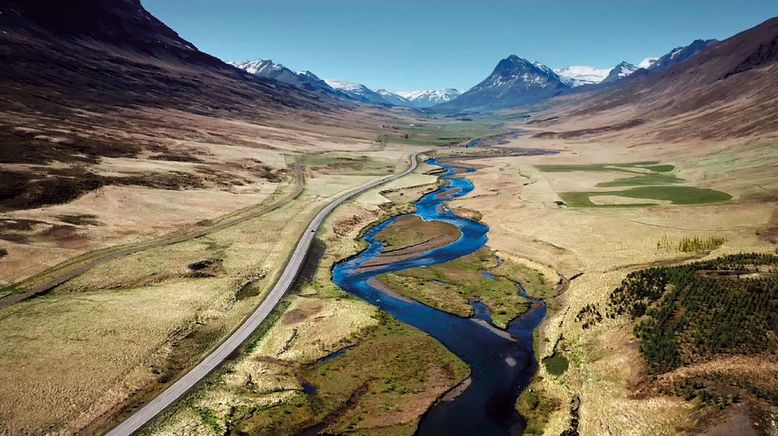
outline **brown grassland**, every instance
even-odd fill
[[[227,336],[262,301],[302,231],[318,209],[338,195],[405,166],[413,147],[401,146],[376,147],[365,142],[365,158],[355,165],[306,166],[304,190],[267,213],[192,239],[106,260],[43,295],[0,309],[0,330],[3,336],[0,389],[0,432],[82,431],[90,433],[106,428],[135,404],[147,400]],[[7,219],[14,220],[18,216],[76,216],[69,225],[90,226],[94,219],[107,225],[94,227],[102,231],[111,226],[120,226],[125,218],[152,216],[156,210],[133,209],[135,215],[116,209],[115,222],[102,214],[84,215],[89,209],[71,203],[16,213]],[[219,191],[182,191],[168,191],[155,201],[163,208],[174,207],[182,213],[171,224],[213,216],[217,209],[203,209],[203,215],[189,215],[178,201],[188,198],[207,204],[210,196],[233,195]],[[260,190],[241,202],[260,201],[268,195],[264,180],[243,188]],[[282,195],[296,190],[290,173],[272,186]],[[26,243],[27,257],[46,252],[51,242]],[[324,153],[317,160],[340,162],[339,152]],[[268,152],[263,161],[279,155],[278,165],[286,165],[282,155]],[[145,235],[158,235],[173,228],[163,226]],[[17,245],[9,245],[9,257],[13,264]],[[138,201],[146,198],[142,188],[135,188]],[[42,265],[60,257],[42,257]],[[104,187],[93,195],[104,197]],[[131,239],[140,236],[130,228]]]
[[[348,295],[334,285],[330,278],[330,268],[337,261],[360,249],[357,239],[364,227],[382,218],[388,210],[403,210],[424,192],[436,188],[436,177],[416,174],[392,183],[381,191],[370,191],[337,210],[329,219],[319,236],[321,245],[296,291],[286,297],[272,321],[249,341],[239,356],[212,375],[197,389],[149,428],[149,434],[221,433],[227,428],[250,434],[295,434],[312,427],[334,433],[412,434],[421,415],[437,398],[468,376],[468,367],[426,334],[401,324],[362,301]],[[405,202],[388,205],[390,197]]]
[[[629,132],[642,140],[614,134],[599,138],[559,140],[537,139],[528,134],[504,146],[531,146],[557,151],[554,155],[519,158],[497,158],[471,162],[482,166],[472,177],[477,188],[472,195],[453,204],[480,212],[482,221],[490,226],[490,247],[543,264],[570,280],[567,290],[556,302],[560,307],[543,322],[536,345],[540,359],[552,357],[569,361],[569,367],[560,374],[552,374],[544,363],[532,385],[519,402],[519,410],[530,417],[530,434],[557,434],[572,427],[582,434],[672,434],[685,431],[698,432],[721,420],[770,433],[770,419],[758,415],[747,402],[721,411],[698,406],[679,397],[656,393],[637,395],[639,388],[647,383],[645,364],[630,323],[622,319],[604,321],[585,330],[575,316],[588,304],[603,307],[607,298],[628,272],[646,267],[741,252],[776,252],[775,242],[769,236],[774,232],[778,181],[775,176],[776,137],[727,142],[697,141],[660,145],[634,132]],[[560,206],[560,192],[612,190],[597,186],[626,176],[620,171],[540,171],[539,165],[625,164],[638,161],[656,161],[674,166],[672,173],[692,186],[715,189],[733,195],[729,202],[681,206],[663,205],[581,208]],[[717,242],[702,250],[679,250],[693,240]],[[775,364],[762,359],[759,364],[770,366],[768,373],[776,371]],[[743,366],[729,365],[735,373]],[[727,368],[725,359],[716,366]]]

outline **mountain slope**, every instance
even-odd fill
[[[613,83],[634,75],[640,70],[644,70],[639,74],[644,75],[658,72],[687,61],[718,41],[714,39],[708,40],[699,40],[699,39],[686,46],[677,47],[659,58],[644,58],[637,66],[627,62],[623,62],[619,64],[610,71],[608,75],[601,83]]]
[[[699,40],[699,39],[686,46],[673,48],[673,50],[651,62],[647,69],[650,71],[654,71],[667,68],[684,62],[703,51],[708,47],[719,41],[714,39],[706,40]]]
[[[344,94],[349,98],[363,103],[381,105],[393,105],[388,101],[379,93],[370,89],[363,85],[354,83],[336,80],[325,80],[326,84],[332,88]]]
[[[146,11],[137,0],[26,1],[10,0],[0,4],[0,54],[4,60],[0,73],[0,122],[4,127],[0,133],[0,162],[39,162],[51,159],[70,160],[77,156],[134,155],[149,144],[112,139],[104,132],[98,135],[92,133],[93,125],[125,131],[140,125],[127,126],[121,118],[110,121],[100,114],[126,110],[173,109],[199,115],[224,115],[246,119],[283,119],[288,113],[299,111],[324,114],[348,108],[341,101],[248,74],[200,51]],[[14,126],[32,124],[40,117],[46,118],[44,131],[25,139],[13,133]],[[60,138],[57,147],[36,137]],[[73,112],[84,112],[74,119]],[[55,131],[73,133],[64,135]]]
[[[550,68],[538,62],[531,62],[513,55],[500,61],[490,76],[452,101],[435,106],[436,110],[449,111],[480,109],[493,109],[515,107],[526,105],[550,98],[572,87],[566,83]]]
[[[778,18],[773,18],[753,28],[740,33],[726,40],[709,45],[704,50],[682,62],[627,82],[624,86],[604,92],[584,95],[566,102],[556,102],[562,106],[548,111],[571,121],[585,119],[590,129],[566,132],[567,136],[585,136],[602,129],[610,131],[632,129],[638,126],[646,134],[669,140],[681,140],[687,138],[726,138],[768,134],[778,132],[778,60]],[[601,128],[594,126],[596,119],[603,119]],[[554,127],[558,134],[563,124]]]
[[[89,104],[164,106],[201,110],[205,107],[234,110],[245,106],[248,96],[268,107],[309,107],[319,109],[325,107],[317,96],[302,92],[282,92],[272,83],[252,79],[238,70],[207,54],[201,52],[192,44],[182,39],[172,30],[143,9],[139,0],[118,0],[106,1],[90,0],[62,2],[47,0],[33,2],[10,0],[0,6],[0,25],[6,31],[0,39],[0,50],[5,60],[0,78],[3,95],[24,87],[25,99],[31,104],[56,103],[72,106],[76,103]]]

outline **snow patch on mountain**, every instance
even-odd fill
[[[634,65],[627,62],[621,62],[612,69],[602,83],[609,83],[617,81],[625,78],[631,75],[638,70],[638,67]]]
[[[325,83],[334,89],[339,91],[347,95],[352,99],[366,103],[374,104],[391,105],[388,101],[378,93],[361,84],[337,80],[329,80],[325,79]]]
[[[266,76],[274,72],[279,72],[285,69],[283,65],[275,63],[269,59],[258,59],[256,60],[237,62],[227,62],[227,63],[236,67],[242,69],[251,74],[261,76]]]
[[[606,68],[599,68],[588,66],[568,66],[563,68],[554,69],[554,72],[574,87],[595,84],[602,82],[607,76],[610,70]]]
[[[451,88],[443,88],[445,89],[433,90],[424,90],[400,92],[396,93],[407,101],[411,107],[424,108],[451,101],[453,100],[461,94],[457,89]]]
[[[639,63],[637,65],[638,68],[648,69],[660,58],[656,57],[649,57],[645,58]]]
[[[375,91],[378,94],[388,103],[395,106],[412,106],[411,102],[402,96],[396,93],[394,93],[385,89],[379,89]]]

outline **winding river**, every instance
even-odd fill
[[[473,190],[473,183],[465,177],[475,169],[429,160],[429,164],[439,166],[446,171],[439,176],[446,182],[443,186],[419,199],[416,204],[416,215],[427,221],[441,221],[455,225],[462,232],[459,239],[445,246],[421,253],[416,257],[377,267],[363,268],[364,264],[379,255],[383,245],[375,239],[377,234],[392,224],[397,217],[392,218],[373,228],[363,236],[369,247],[357,255],[336,265],[333,270],[333,281],[342,288],[387,312],[400,321],[424,331],[436,339],[470,366],[471,374],[470,380],[461,386],[463,392],[451,399],[437,402],[422,418],[417,433],[423,435],[521,434],[526,424],[515,410],[515,401],[519,394],[528,384],[537,367],[532,345],[532,334],[545,315],[546,309],[542,302],[534,301],[529,311],[511,322],[503,331],[492,324],[488,308],[474,301],[474,318],[462,318],[384,291],[374,285],[374,279],[382,274],[418,267],[441,264],[477,251],[486,244],[489,228],[483,224],[456,215],[446,206],[446,201],[466,196]],[[526,294],[519,283],[516,291]]]

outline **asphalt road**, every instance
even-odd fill
[[[221,345],[187,373],[155,398],[109,432],[108,436],[118,436],[131,435],[180,398],[218,366],[242,344],[260,325],[272,311],[293,284],[304,262],[316,232],[327,217],[334,209],[361,193],[403,177],[414,171],[418,167],[417,152],[411,156],[411,163],[408,169],[401,173],[387,178],[375,181],[342,195],[330,203],[315,216],[300,239],[280,278],[262,303],[231,336],[226,339]]]

